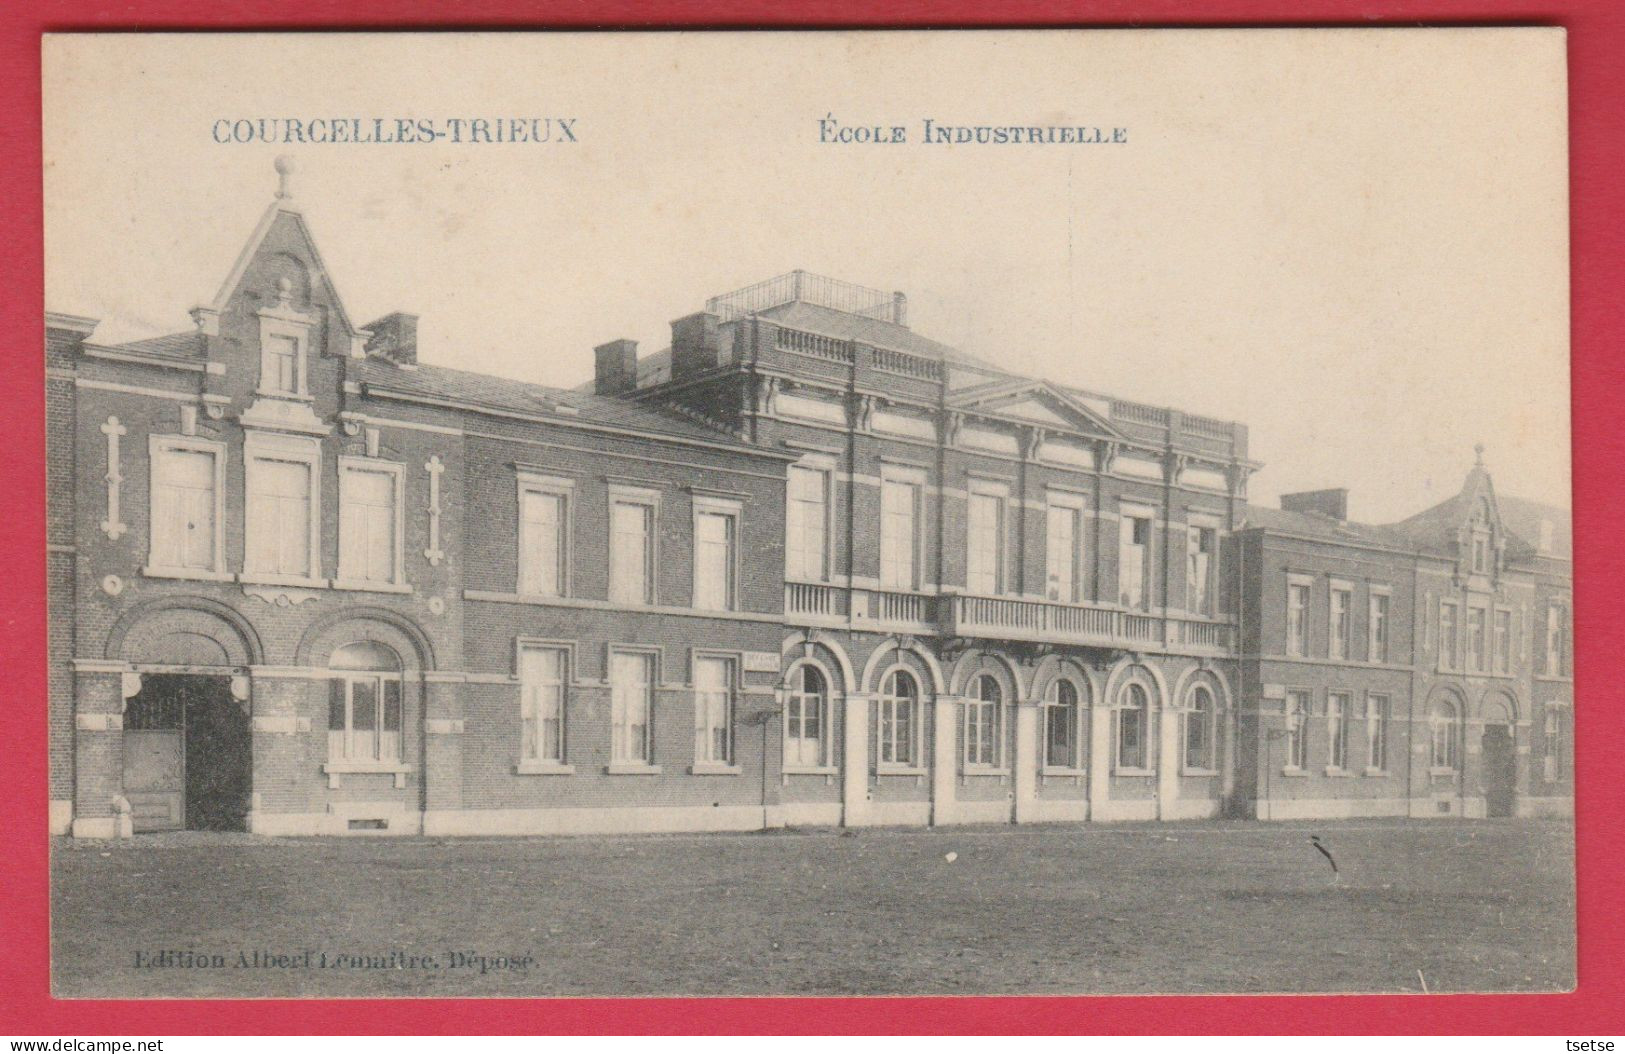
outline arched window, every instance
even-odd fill
[[[1457,726],[1457,709],[1452,703],[1440,699],[1430,707],[1429,718],[1431,745],[1431,764],[1432,768],[1455,770],[1458,766],[1457,746],[1459,738]]]
[[[825,677],[819,669],[809,663],[804,663],[792,672],[785,710],[785,753],[784,762],[786,766],[816,767],[827,764],[828,690]]]
[[[1078,687],[1069,679],[1058,677],[1050,685],[1046,692],[1043,708],[1043,765],[1048,768],[1082,769],[1083,765],[1081,743],[1083,724]]]
[[[402,706],[402,685],[399,657],[384,645],[369,640],[346,645],[334,651],[328,665],[335,675],[330,682],[329,721],[329,761],[374,762],[396,762],[401,756]]]
[[[876,760],[880,766],[911,767],[916,765],[918,705],[918,687],[913,676],[905,670],[894,670],[884,678],[878,703],[879,717],[877,724],[879,746]]]
[[[963,762],[967,767],[998,767],[1002,761],[1002,692],[996,678],[986,673],[974,678],[970,691],[964,703]]]
[[[1120,692],[1119,705],[1115,712],[1116,723],[1117,769],[1147,770],[1149,756],[1148,745],[1150,730],[1149,696],[1144,686],[1136,682],[1129,682]]]
[[[1188,706],[1184,718],[1184,764],[1187,769],[1208,770],[1214,768],[1213,759],[1215,706],[1213,694],[1208,686],[1199,683],[1192,688],[1188,697]]]

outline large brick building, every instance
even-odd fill
[[[1244,426],[1015,375],[911,331],[904,298],[797,271],[717,298],[672,324],[671,348],[645,356],[627,339],[597,347],[591,390],[557,390],[418,362],[415,316],[397,313],[360,327],[346,314],[301,213],[279,193],[212,302],[193,311],[194,330],[135,343],[99,344],[93,319],[47,315],[52,830],[93,837],[185,826],[269,833],[526,833],[1195,818],[1530,813],[1567,809],[1570,713],[1568,520],[1561,512],[1497,496],[1479,465],[1454,499],[1392,527],[1348,523],[1341,491],[1291,496],[1278,511],[1246,505],[1250,460]]]

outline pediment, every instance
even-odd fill
[[[1079,434],[1089,437],[1122,438],[1122,434],[1101,414],[1071,394],[1042,381],[1022,381],[1018,383],[985,387],[964,393],[954,401],[956,408]]]

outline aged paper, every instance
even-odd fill
[[[44,43],[54,983],[62,997],[1566,991],[1574,980],[1566,80],[1561,29],[811,33],[55,35]]]

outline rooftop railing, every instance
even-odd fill
[[[710,299],[706,302],[706,310],[726,321],[742,318],[793,302],[803,302],[843,312],[906,326],[906,297],[901,293],[887,292],[798,269]]]

